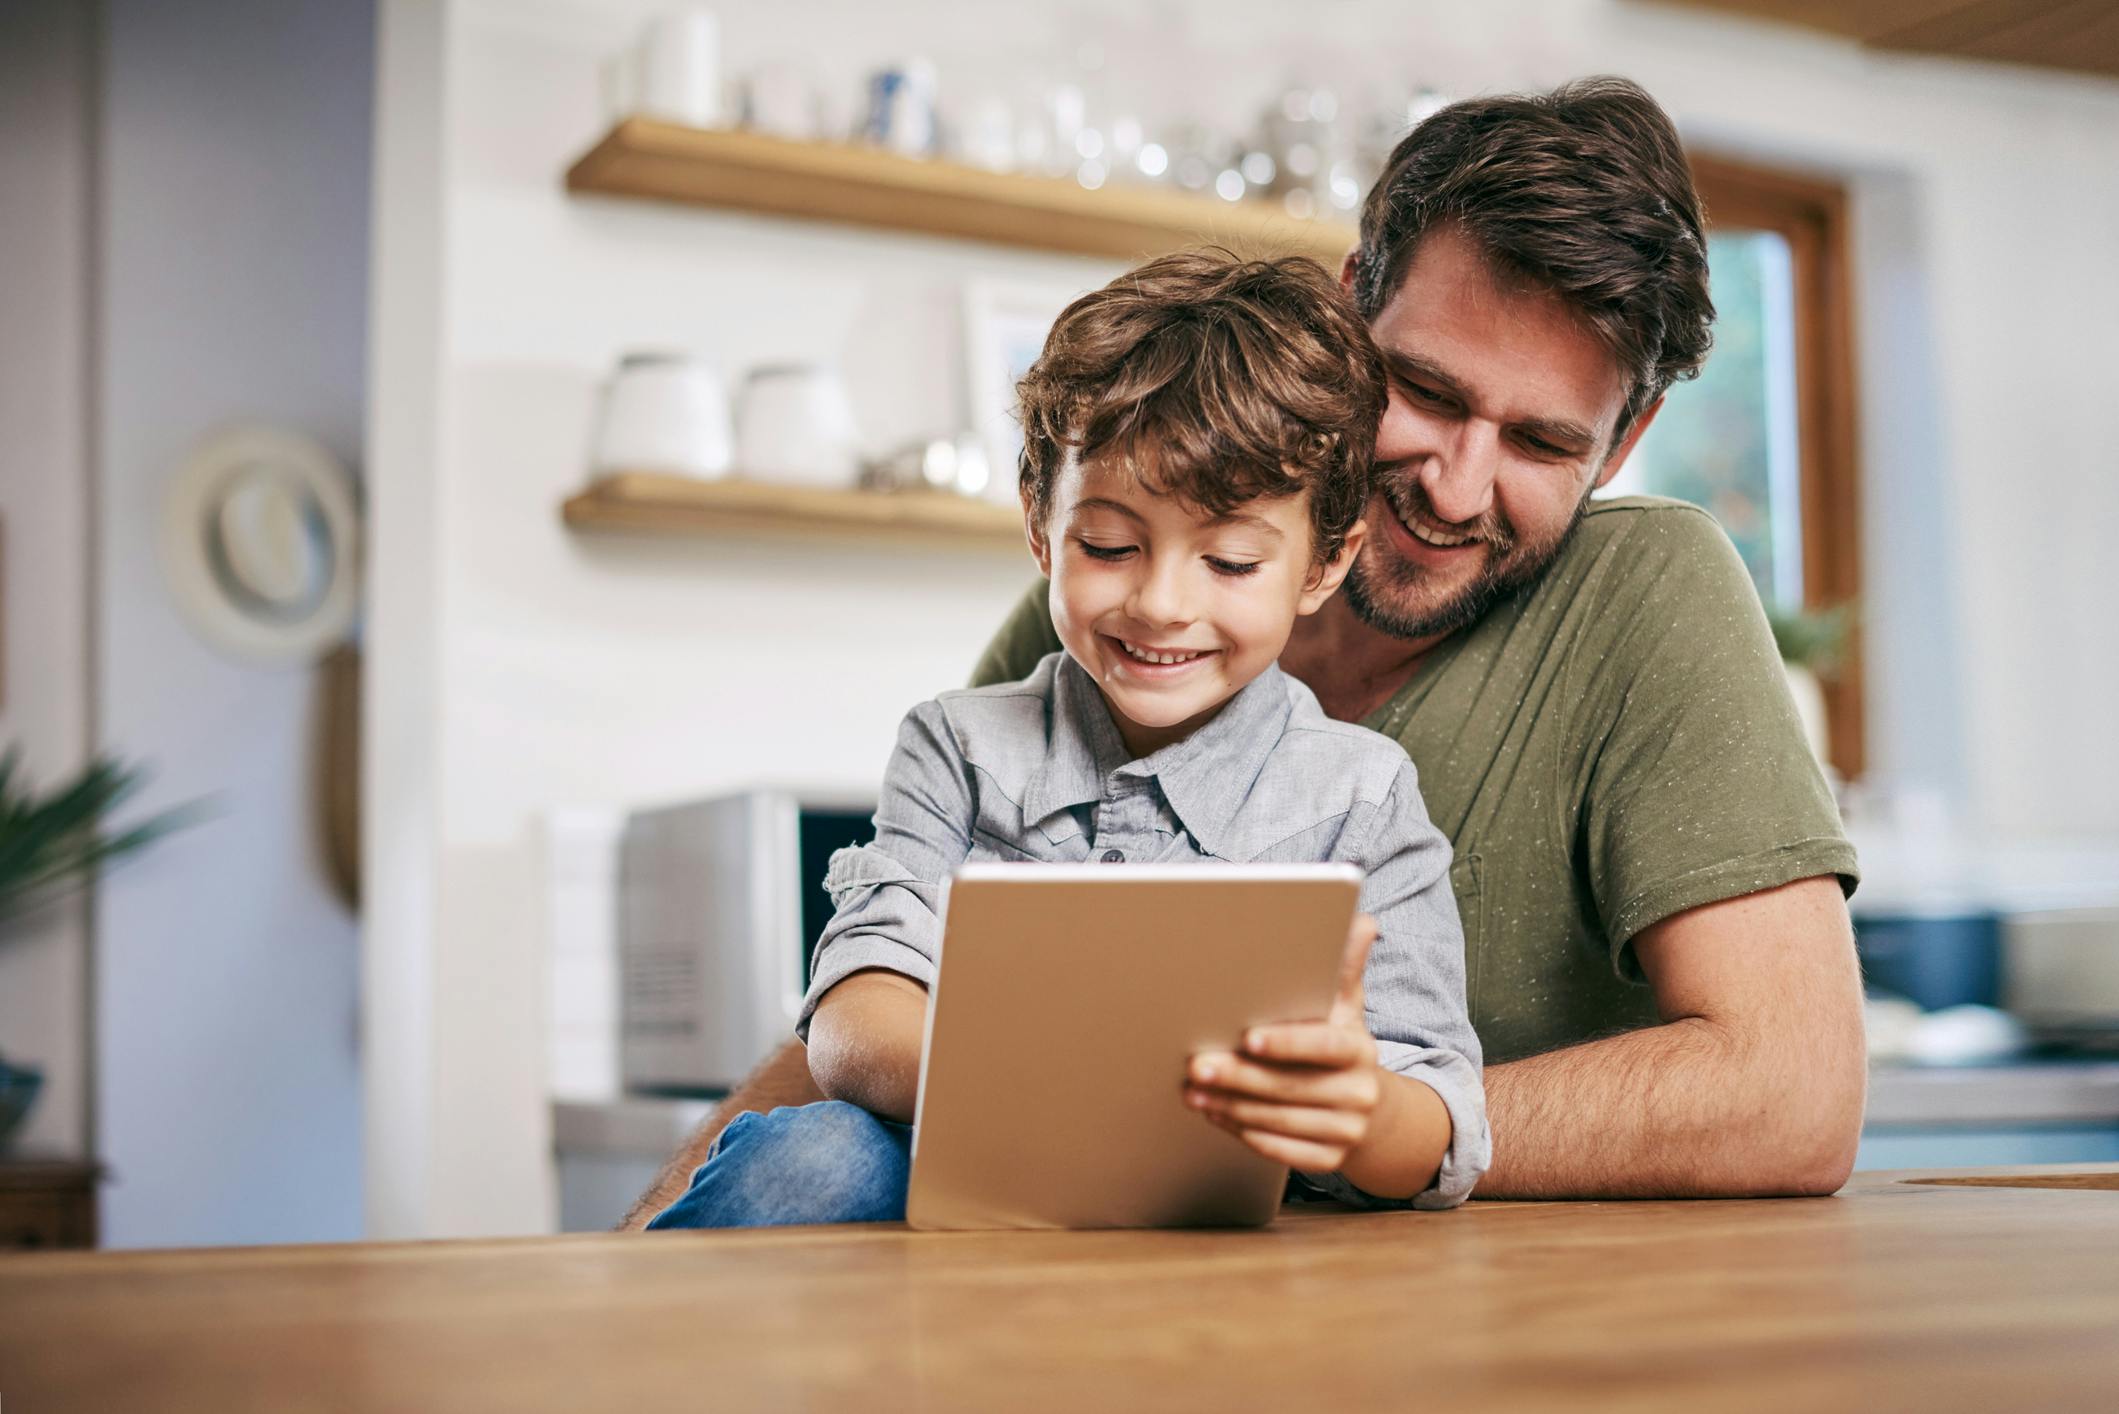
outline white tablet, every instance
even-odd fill
[[[1182,1103],[1187,1062],[1201,1048],[1235,1048],[1248,1025],[1325,1017],[1363,881],[1352,865],[969,865],[957,872],[948,895],[939,973],[930,997],[915,1124],[907,1221],[922,1229],[1073,1228],[1259,1225],[1271,1220],[1283,1195],[1287,1169],[1262,1157]]]

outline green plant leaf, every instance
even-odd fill
[[[195,806],[181,806],[109,834],[105,821],[143,783],[140,769],[106,756],[93,759],[73,778],[41,794],[23,779],[19,749],[11,746],[0,758],[0,917],[8,916],[66,886],[87,882],[101,867],[141,850],[196,818]]]
[[[1849,601],[1816,612],[1772,606],[1767,606],[1767,618],[1783,661],[1793,667],[1807,668],[1821,676],[1830,676],[1837,668],[1854,620],[1855,604]]]

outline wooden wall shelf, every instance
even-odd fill
[[[944,161],[909,158],[867,147],[791,141],[748,132],[698,129],[633,117],[619,123],[566,173],[569,191],[650,199],[1133,261],[1208,241],[1251,254],[1304,254],[1320,260],[1333,274],[1358,238],[1355,227],[1341,222],[1296,220],[1263,201],[1229,201],[1172,190],[1118,186],[1091,191],[1065,179],[991,172]]]
[[[564,523],[578,530],[703,534],[754,532],[803,535],[852,535],[874,540],[901,539],[951,541],[984,548],[1024,547],[1021,513],[1012,508],[946,492],[875,492],[783,486],[737,478],[709,481],[646,473],[614,473],[599,478],[563,504]]]

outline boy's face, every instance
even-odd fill
[[[1044,524],[1026,504],[1026,528],[1033,553],[1052,582],[1051,611],[1059,637],[1069,654],[1099,683],[1128,749],[1141,756],[1188,735],[1279,657],[1297,617],[1315,612],[1339,585],[1358,550],[1363,529],[1357,524],[1337,558],[1319,565],[1313,557],[1308,494],[1252,501],[1217,519],[1143,486],[1124,468],[1101,461],[1069,465],[1056,480]]]

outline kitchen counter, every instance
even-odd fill
[[[2056,1060],[1975,1067],[1876,1066],[1872,1068],[1866,1124],[1873,1126],[1969,1127],[2043,1125],[2119,1125],[2119,1061]]]
[[[917,1234],[892,1226],[0,1258],[0,1393],[26,1411],[547,1410],[753,1409],[1071,1410],[1141,1406],[1200,1409],[1545,1408],[1586,1399],[1640,1410],[2108,1408],[2119,1383],[2119,1173],[2070,1167],[1982,1174],[1866,1174],[1830,1200],[1476,1204],[1451,1214],[1293,1213],[1259,1232]]]
[[[2042,1124],[2119,1124],[2119,1060],[2062,1059],[1975,1067],[1873,1066],[1866,1123],[1885,1126],[1971,1126]],[[610,1101],[555,1101],[552,1108],[556,1148],[666,1158],[704,1119],[718,1102],[702,1099],[629,1097]]]

